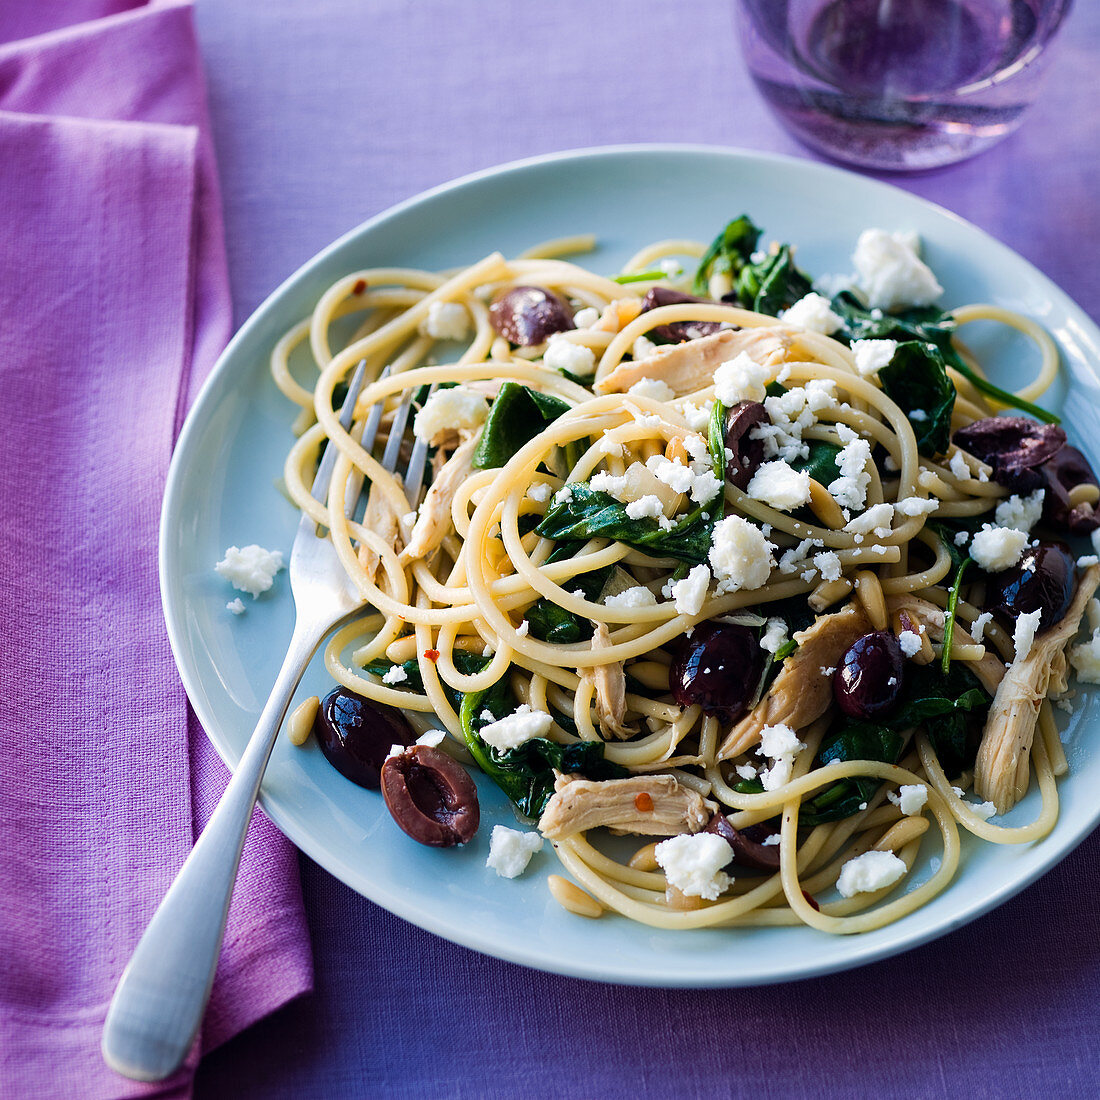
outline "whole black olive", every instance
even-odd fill
[[[774,830],[762,825],[751,826],[742,830],[735,829],[724,814],[718,812],[713,815],[704,831],[716,834],[726,840],[733,851],[733,862],[739,866],[755,870],[772,872],[778,870],[780,865],[780,849],[778,844],[764,844],[760,842],[774,834]]]
[[[1043,504],[1043,518],[1049,524],[1075,534],[1087,534],[1100,527],[1100,515],[1092,504],[1083,503],[1072,508],[1069,495],[1071,490],[1081,484],[1100,485],[1087,459],[1078,448],[1066,445],[1040,467],[1045,493]]]
[[[670,691],[680,706],[699,704],[704,712],[730,722],[743,712],[757,689],[763,669],[763,654],[755,631],[745,626],[707,622],[695,627],[690,637],[685,639],[669,670]]]
[[[1043,480],[1037,468],[1055,455],[1066,444],[1066,434],[1062,428],[1017,416],[1000,416],[980,419],[956,431],[952,437],[956,445],[992,467],[994,481],[1018,492],[1029,492],[1039,487]]]
[[[845,654],[833,677],[834,696],[839,707],[848,716],[859,719],[869,719],[890,710],[896,703],[902,687],[904,667],[903,655],[897,638],[892,632],[876,631],[864,635],[855,641]]]
[[[1039,634],[1050,628],[1063,618],[1073,598],[1075,562],[1067,548],[1060,543],[1044,542],[1038,546],[1026,548],[1017,566],[991,575],[987,582],[985,605],[987,609],[999,612],[1014,620],[1019,615],[1041,610]]]
[[[324,698],[314,721],[313,732],[326,758],[344,776],[363,787],[375,789],[379,787],[382,766],[393,745],[409,746],[415,742],[416,736],[404,715],[398,709],[369,701],[344,687],[338,687]]]
[[[492,328],[514,345],[529,346],[540,344],[556,333],[574,329],[575,325],[570,311],[559,297],[545,288],[532,286],[515,286],[498,295],[490,305],[490,321]]]
[[[468,842],[476,833],[480,823],[480,808],[475,784],[465,769],[444,752],[428,746],[417,745],[404,752],[388,757],[382,767],[381,782],[383,797],[392,817],[402,830],[419,843],[437,847],[448,847]]]
[[[683,321],[657,326],[652,330],[651,335],[659,339],[675,343],[683,342],[712,334],[720,330],[722,326],[720,322],[704,321]],[[712,300],[698,297],[666,287],[652,287],[643,298],[641,313],[663,306],[692,303],[715,304]]]
[[[761,424],[771,424],[770,419],[763,404],[753,401],[743,401],[731,408],[728,415],[724,446],[733,454],[727,459],[726,478],[737,488],[745,490],[764,459],[764,440],[751,438],[751,429]]]

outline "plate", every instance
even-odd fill
[[[747,211],[771,238],[796,243],[801,267],[814,275],[847,271],[856,236],[866,226],[918,230],[925,243],[925,256],[945,288],[944,304],[990,301],[1035,317],[1059,340],[1067,369],[1050,403],[1063,406],[1069,437],[1097,457],[1100,434],[1100,330],[1051,282],[1009,249],[955,216],[896,188],[813,162],[703,147],[635,146],[564,153],[511,164],[461,179],[400,204],[343,237],[296,272],[257,310],[229,345],[195,403],[174,455],[164,501],[160,553],[163,600],[173,650],[191,702],[216,748],[231,768],[239,758],[282,660],[294,616],[286,574],[240,618],[225,610],[233,591],[212,569],[227,545],[255,543],[289,553],[298,517],[275,485],[289,443],[293,411],[269,379],[267,361],[274,342],[340,276],[363,267],[392,265],[439,269],[468,264],[497,249],[511,256],[544,239],[593,231],[601,247],[583,263],[610,275],[641,245],[660,238],[710,239],[731,217]],[[1041,875],[1080,842],[1100,820],[1100,752],[1092,741],[1100,705],[1094,693],[1082,699],[1064,734],[1072,771],[1059,786],[1063,810],[1054,832],[1041,843],[1019,847],[966,843],[961,872],[943,895],[895,924],[860,936],[834,937],[806,928],[661,932],[607,913],[597,922],[566,913],[551,899],[544,880],[557,863],[547,845],[521,879],[502,880],[484,865],[492,823],[516,824],[509,802],[493,784],[478,775],[484,826],[469,846],[443,851],[420,847],[395,828],[378,794],[352,785],[327,764],[315,744],[296,749],[281,737],[266,773],[260,803],[293,842],[335,876],[388,910],[458,944],[544,970],[612,982],[689,987],[764,984],[831,972],[876,960],[942,935],[998,905]],[[992,326],[972,325],[964,335],[1003,379],[1022,383],[1030,361],[1026,349]],[[296,699],[329,691],[331,683],[318,658],[307,672]],[[1030,820],[1037,810],[1033,793],[1007,817],[1012,824]],[[920,863],[926,876],[935,854],[930,843]]]

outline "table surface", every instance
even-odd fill
[[[737,991],[637,990],[545,975],[457,948],[390,915],[302,858],[303,883],[316,963],[316,991],[209,1055],[197,1076],[196,1097],[507,1096],[659,1096],[722,1095],[1033,1096],[1057,1087],[1070,1096],[1094,1095],[1100,1079],[1099,840],[1095,835],[1040,882],[994,913],[928,946],[853,972],[789,985]],[[458,175],[516,158],[555,150],[624,142],[699,142],[811,156],[779,127],[751,86],[739,53],[731,1],[566,0],[540,7],[499,0],[464,5],[446,0],[265,0],[199,0],[197,13],[224,195],[232,286],[239,324],[288,273],[341,233],[399,200]],[[1081,4],[1070,16],[1041,100],[1020,132],[964,165],[891,180],[974,221],[1039,266],[1091,313],[1100,318],[1100,269],[1092,253],[1100,237],[1100,95],[1094,64],[1100,45],[1100,5]]]

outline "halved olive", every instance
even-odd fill
[[[467,843],[476,834],[480,821],[480,808],[475,784],[465,769],[444,752],[428,746],[417,745],[387,758],[382,768],[381,784],[384,800],[397,825],[408,835],[421,844],[439,847],[446,847]]]

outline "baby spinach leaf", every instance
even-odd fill
[[[502,753],[487,744],[477,732],[488,721],[481,716],[488,711],[496,721],[515,710],[516,700],[506,676],[486,691],[467,694],[462,701],[460,719],[467,747],[479,766],[505,793],[523,814],[533,818],[539,817],[553,793],[555,770],[564,774],[578,774],[590,780],[621,778],[629,774],[626,769],[605,759],[603,742],[584,742],[562,745],[544,738],[534,738],[515,748]]]
[[[893,764],[899,760],[904,747],[904,739],[900,733],[886,725],[849,721],[825,739],[819,751],[816,763],[821,767],[829,763],[856,760],[881,761]],[[807,809],[800,814],[800,821],[809,826],[850,816],[873,797],[882,781],[871,777],[852,777],[832,784],[810,801]]]
[[[457,670],[464,675],[473,675],[479,672],[489,664],[491,658],[479,656],[462,649],[457,649],[452,652],[452,660]],[[400,664],[407,676],[404,680],[391,686],[401,690],[420,693],[424,691],[423,678],[418,660],[414,657]],[[383,676],[395,666],[393,662],[383,660],[370,663],[364,666],[365,670],[379,676]],[[453,708],[458,711],[463,699],[463,694],[441,681],[442,688]]]
[[[625,506],[605,492],[591,489],[585,483],[569,483],[571,499],[552,504],[536,529],[537,533],[547,538],[583,541],[595,537],[613,539],[657,557],[669,557],[696,564],[706,561],[711,542],[710,526],[702,517],[702,510],[698,508],[687,514],[669,530],[662,530],[657,521],[648,517],[633,519],[627,515]]]
[[[920,726],[925,730],[944,770],[950,777],[958,774],[973,764],[977,746],[974,728],[987,712],[991,697],[962,662],[951,663],[946,676],[937,664],[918,666],[910,664],[906,671],[906,683],[898,709],[899,718],[894,721]]]
[[[878,376],[885,392],[909,417],[920,453],[931,456],[945,452],[950,444],[951,417],[956,396],[955,387],[948,377],[942,355],[936,345],[928,342],[909,341],[899,344],[889,363],[879,371]],[[923,413],[923,419],[913,417],[914,412]]]
[[[473,456],[473,467],[481,469],[503,467],[522,447],[537,435],[549,424],[571,408],[566,402],[518,383],[506,381],[501,387],[491,407]]]
[[[530,634],[539,640],[556,644],[571,644],[591,637],[593,630],[591,622],[587,619],[558,606],[546,597],[540,597],[527,611],[524,616],[529,625]],[[569,591],[579,591],[589,602],[597,599],[614,570],[614,564],[596,570],[580,573],[566,582]],[[547,558],[548,563],[574,557],[584,542],[564,542],[558,544]]]
[[[825,486],[835,480],[839,471],[837,460],[842,448],[823,440],[808,440],[809,455],[805,459],[797,458],[790,461],[790,465],[799,472],[807,471],[812,479]]]
[[[742,270],[736,282],[736,290],[739,301],[757,312],[775,315],[792,305],[812,290],[812,281],[794,265],[793,252],[789,245],[782,244],[776,253],[770,254],[758,264],[749,263]]]
[[[748,263],[757,246],[761,231],[747,215],[742,215],[728,223],[712,242],[701,259],[693,280],[694,294],[704,295],[708,293],[710,277],[715,274],[729,273],[735,282],[742,267]]]

